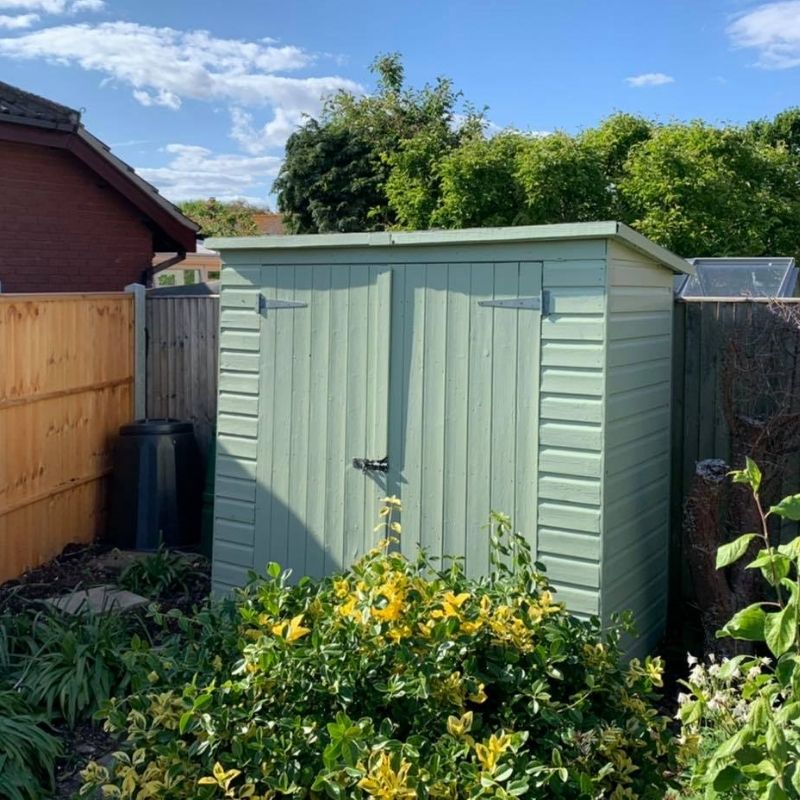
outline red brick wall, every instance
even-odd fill
[[[68,151],[41,146],[0,141],[0,290],[7,292],[118,291],[128,284],[139,280],[152,259],[152,236],[134,207]]]

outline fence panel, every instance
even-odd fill
[[[193,422],[201,450],[205,457],[211,441],[217,403],[217,348],[219,316],[219,296],[148,296],[146,303],[147,349],[147,416],[151,418],[171,417]]]
[[[697,301],[682,301],[675,304],[674,320],[673,387],[672,498],[671,508],[672,526],[671,562],[672,566],[672,599],[691,598],[693,594],[687,566],[682,551],[682,525],[683,507],[698,461],[715,457],[731,463],[731,437],[724,405],[726,355],[732,342],[758,341],[770,329],[783,324],[770,309],[768,300],[746,298],[712,299]],[[800,365],[796,363],[797,349],[787,346],[785,354],[773,348],[763,356],[773,359],[780,372],[800,378]],[[789,454],[784,466],[784,494],[800,492],[800,450]],[[786,297],[781,303],[798,305],[800,299]],[[800,380],[791,379],[794,386],[800,386]],[[797,404],[800,411],[800,391]]]
[[[68,542],[89,542],[104,530],[107,479],[111,466],[113,438],[120,426],[130,420],[133,410],[134,358],[134,306],[131,294],[0,295],[0,583],[58,554]]]

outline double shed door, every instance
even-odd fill
[[[535,537],[540,329],[541,264],[537,262],[312,265],[262,268],[261,371],[255,569],[273,560],[301,575],[320,576],[347,565],[376,543],[381,534],[374,531],[382,496],[397,494],[403,502],[401,548],[412,556],[420,544],[433,556],[464,556],[470,574],[484,573],[488,565],[488,517],[491,509],[510,513],[523,533]]]

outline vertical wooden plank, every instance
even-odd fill
[[[368,359],[369,320],[369,268],[362,265],[351,265],[350,270],[350,281],[348,293],[348,361],[345,376],[347,413],[345,421],[345,441],[342,465],[344,485],[343,534],[343,564],[349,564],[375,540],[363,527],[367,483],[372,483],[372,478],[352,468],[352,459],[360,457],[379,459],[386,453],[374,453],[368,449],[366,435],[368,411],[367,407]]]
[[[342,567],[344,562],[344,493],[347,476],[346,470],[352,469],[347,459],[346,446],[346,428],[347,408],[342,399],[346,397],[346,377],[348,373],[349,352],[348,351],[350,268],[343,265],[334,267],[331,282],[331,301],[329,322],[330,358],[328,396],[339,400],[327,403],[328,451],[326,455],[326,505],[324,539],[324,572],[329,573]]]
[[[292,315],[293,326],[291,400],[289,410],[292,418],[291,429],[290,457],[288,465],[289,488],[288,499],[290,510],[287,534],[287,563],[307,575],[306,551],[309,538],[305,519],[300,519],[299,512],[307,508],[307,461],[313,457],[314,449],[309,438],[310,401],[311,313],[312,268],[308,266],[295,267],[295,280],[293,300],[308,304],[305,308],[284,312]]]
[[[420,446],[422,454],[421,470],[417,478],[420,497],[419,523],[420,535],[423,545],[434,558],[441,558],[443,551],[444,463],[445,459],[446,375],[448,367],[447,346],[448,313],[447,292],[447,264],[429,264],[426,269],[424,315],[423,373],[421,377],[422,397],[420,428]]]
[[[467,490],[466,570],[471,577],[485,573],[488,564],[489,540],[487,530],[477,520],[486,521],[491,508],[490,484],[487,478],[487,466],[492,450],[492,372],[491,351],[493,339],[493,309],[477,305],[479,300],[492,299],[494,288],[493,264],[473,263],[471,267],[470,350],[468,397],[469,423],[468,435]]]
[[[404,335],[405,355],[405,411],[403,485],[401,491],[405,535],[401,539],[401,549],[406,556],[412,557],[426,536],[421,526],[421,501],[420,494],[424,455],[422,437],[424,422],[425,328],[425,316],[427,267],[423,264],[410,264],[404,267],[405,277],[405,330]]]
[[[445,406],[445,417],[444,422],[447,445],[445,451],[443,516],[444,555],[463,558],[466,546],[467,514],[467,480],[469,413],[469,378],[471,333],[470,326],[473,299],[471,295],[471,267],[467,264],[455,263],[448,266],[448,282],[446,350],[447,360],[446,378],[444,390]]]
[[[259,571],[269,562],[275,560],[276,553],[272,546],[272,533],[271,524],[274,496],[271,486],[275,459],[275,448],[274,444],[276,407],[275,397],[276,385],[275,377],[277,361],[277,336],[278,314],[265,314],[262,310],[260,331],[259,424],[258,457],[257,462],[256,518],[254,548],[254,566]],[[273,296],[277,283],[277,269],[273,266],[266,266],[261,269],[260,283],[264,297]]]
[[[516,428],[515,432],[516,448],[515,472],[516,476],[516,491],[514,511],[514,520],[517,528],[530,543],[533,553],[537,552],[538,460],[539,395],[541,311],[520,311],[517,316],[516,387],[515,410]],[[542,263],[522,262],[519,268],[519,295],[525,297],[538,296],[542,290]]]
[[[307,543],[304,557],[308,574],[313,577],[322,577],[325,569],[324,546],[326,526],[326,481],[328,457],[328,401],[330,386],[329,369],[331,358],[330,346],[331,270],[324,266],[315,266],[313,270],[310,309],[311,342],[310,393],[313,411],[308,418],[310,451],[306,466],[308,488],[306,512]]]
[[[500,308],[485,308],[484,312],[493,315],[491,361],[491,469],[488,477],[491,489],[490,510],[507,514],[513,517],[515,513],[517,446],[516,432],[517,366],[518,343],[517,339],[518,317],[522,314],[535,314],[531,311]],[[519,296],[519,263],[500,263],[493,265],[495,299],[511,299]]]

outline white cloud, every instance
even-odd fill
[[[76,13],[84,11],[101,11],[105,6],[104,0],[0,0],[0,9],[8,9],[26,11],[34,11],[49,14],[55,14]]]
[[[55,26],[0,40],[0,55],[23,60],[44,59],[62,65],[76,65],[85,70],[98,71],[136,91],[135,97],[140,103],[177,108],[179,99],[222,101],[245,106],[278,106],[290,113],[318,113],[323,96],[341,89],[362,91],[358,84],[337,76],[297,78],[273,74],[308,66],[314,58],[298,47],[273,45],[261,42],[216,38],[206,31],[180,31],[170,28],[157,28],[126,22],[110,22],[96,25],[78,24]]]
[[[771,69],[785,69],[800,65],[800,0],[783,0],[763,4],[741,15],[730,24],[727,31],[734,45],[744,48],[755,49],[758,53],[758,66]]]
[[[660,72],[655,73],[645,73],[628,77],[625,80],[628,85],[635,88],[650,87],[663,85],[673,83],[675,79],[671,76]]]
[[[280,167],[281,159],[276,156],[246,156],[235,154],[216,154],[204,147],[180,144],[168,144],[164,150],[173,157],[167,166],[156,168],[137,168],[137,173],[143,178],[158,187],[164,196],[175,202],[182,200],[213,196],[221,200],[246,199],[252,202],[265,202],[267,195],[265,184],[271,182]]]
[[[28,28],[40,20],[39,14],[33,13],[28,14],[6,15],[0,15],[0,28],[12,30]]]
[[[230,135],[240,146],[246,152],[254,155],[262,153],[269,149],[282,147],[293,131],[302,124],[304,117],[303,111],[283,109],[279,107],[275,109],[274,118],[258,129],[254,124],[252,114],[238,107],[231,108],[232,127]]]

